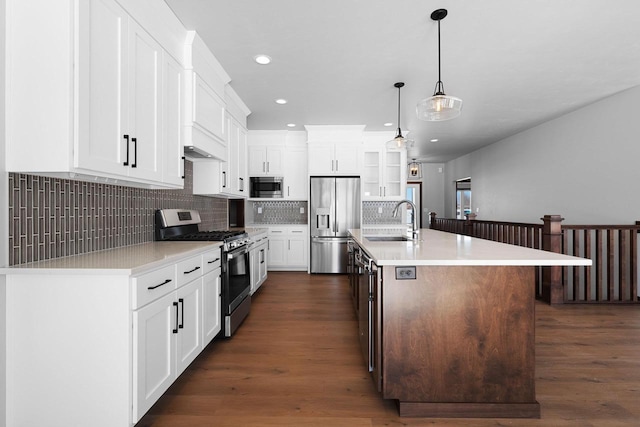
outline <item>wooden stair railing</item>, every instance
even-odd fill
[[[463,219],[438,218],[433,211],[430,215],[430,228],[510,244],[592,259],[594,266],[552,267],[537,267],[536,272],[536,297],[551,304],[574,303],[593,303],[622,304],[640,303],[638,292],[638,234],[640,230],[640,220],[633,225],[563,225],[561,215],[546,215],[541,219],[544,223],[538,224],[477,220],[474,213]]]

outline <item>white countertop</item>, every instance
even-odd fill
[[[152,242],[130,246],[41,261],[4,268],[0,268],[0,274],[8,275],[13,274],[117,274],[134,275],[183,258],[200,254],[209,250],[219,249],[223,242],[166,241],[168,242]]]
[[[378,265],[389,265],[474,266],[500,265],[521,266],[527,265],[536,266],[558,266],[591,265],[592,261],[588,259],[564,255],[476,238],[450,233],[428,229],[420,229],[418,241],[407,241],[375,242],[367,240],[367,235],[363,235],[361,229],[348,230],[357,243],[375,260]]]

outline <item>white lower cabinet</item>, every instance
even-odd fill
[[[206,274],[203,278],[203,323],[202,327],[203,335],[203,345],[205,346],[221,331],[221,270],[219,266],[213,271]]]
[[[250,263],[251,269],[250,273],[251,281],[251,294],[252,296],[266,280],[267,276],[268,262],[268,248],[269,242],[267,233],[263,233],[265,234],[262,236],[255,237],[254,244],[250,252]]]
[[[306,270],[308,262],[308,230],[307,226],[287,225],[289,226],[273,226],[269,227],[268,261],[268,266],[269,270]]]
[[[221,297],[220,248],[207,245],[192,249],[184,256],[186,248],[174,249],[169,256],[159,256],[150,264],[118,268],[114,267],[88,268],[80,260],[78,270],[68,266],[23,270],[5,269],[7,298],[13,302],[6,310],[7,338],[7,371],[6,426],[45,425],[49,427],[90,425],[96,427],[129,427],[135,425],[203,349],[221,331]],[[143,257],[162,249],[137,246],[132,249],[122,248],[124,256],[113,250],[113,259],[133,259],[139,251]]]
[[[136,420],[141,418],[169,387],[176,378],[175,349],[175,334],[172,332],[176,322],[176,315],[177,303],[175,296],[173,293],[151,303],[139,310],[133,312],[133,329],[136,342],[133,348],[134,368],[133,374],[134,380],[134,401],[133,409]]]

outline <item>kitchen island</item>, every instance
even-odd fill
[[[366,236],[359,230],[349,230],[354,242],[354,259],[360,267],[353,270],[354,302],[359,320],[359,335],[364,357],[383,398],[397,400],[400,416],[540,418],[540,408],[535,395],[535,275],[537,266],[592,265],[590,260],[494,242],[445,232],[423,229],[416,240],[395,241],[389,236]]]

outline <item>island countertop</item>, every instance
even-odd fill
[[[348,231],[358,245],[366,251],[375,261],[378,266],[388,265],[403,266],[413,265],[436,266],[583,266],[592,266],[592,261],[588,259],[565,255],[456,234],[428,229],[420,229],[417,241],[371,241],[363,234],[361,229],[353,229]]]

